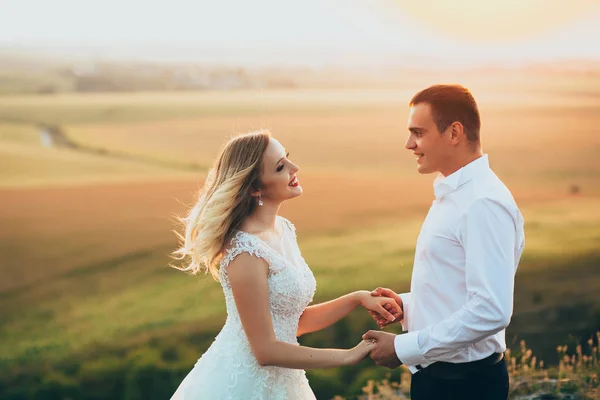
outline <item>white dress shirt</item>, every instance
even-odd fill
[[[403,329],[409,332],[396,336],[394,342],[397,356],[413,373],[417,371],[416,364],[425,367],[436,361],[463,363],[483,359],[495,352],[506,351],[505,329],[508,325],[513,311],[514,278],[524,246],[523,218],[510,192],[489,167],[488,158],[486,154],[446,177],[439,175],[434,182],[435,199],[423,224],[417,243],[410,292],[401,294],[404,311]]]

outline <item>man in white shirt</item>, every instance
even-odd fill
[[[362,337],[377,342],[370,355],[377,364],[393,368],[405,363],[412,373],[411,396],[413,400],[475,399],[480,400],[507,399],[509,381],[503,353],[506,349],[505,334],[513,309],[514,278],[524,245],[523,218],[510,192],[489,167],[487,155],[483,154],[480,141],[480,117],[476,101],[467,89],[458,85],[434,85],[416,94],[411,101],[408,123],[409,136],[405,145],[417,158],[418,173],[439,173],[434,182],[435,198],[420,232],[417,243],[410,292],[398,295],[389,289],[379,288],[372,292],[374,296],[393,297],[403,309],[398,315],[406,334],[399,335],[378,331],[370,331]],[[389,323],[373,313],[381,328]]]

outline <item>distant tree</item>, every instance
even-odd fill
[[[569,190],[570,194],[575,195],[580,193],[581,191],[581,190],[580,186],[576,184],[572,184]]]

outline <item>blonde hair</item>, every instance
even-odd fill
[[[218,264],[228,242],[244,220],[256,208],[256,203],[251,195],[252,191],[259,189],[263,155],[272,135],[267,129],[237,136],[231,139],[222,150],[216,160],[213,168],[209,173],[196,203],[185,218],[178,218],[185,228],[183,234],[175,232],[180,240],[180,248],[173,252],[173,258],[180,260],[189,258],[189,264],[184,267],[172,266],[177,269],[195,274],[201,271],[209,273],[218,281]]]

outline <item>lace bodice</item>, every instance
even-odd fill
[[[234,259],[244,252],[265,260],[269,265],[268,283],[270,310],[274,330],[277,340],[293,344],[298,344],[296,336],[299,319],[307,305],[311,302],[316,289],[316,281],[311,271],[301,255],[296,238],[295,227],[286,219],[278,216],[277,223],[278,229],[281,233],[281,254],[257,237],[242,231],[237,231],[231,240],[229,248],[220,263],[219,279],[225,296],[227,312],[227,318],[224,326],[209,349],[205,352],[182,383],[172,399],[177,400],[316,400],[303,370],[292,369],[273,366],[260,366],[253,354],[239,316],[227,273],[227,268]]]
[[[283,254],[278,253],[265,242],[253,235],[242,231],[237,231],[231,242],[231,247],[220,262],[220,279],[225,296],[228,318],[228,322],[235,324],[241,324],[227,275],[227,267],[238,255],[244,252],[263,259],[269,264],[268,280],[270,308],[276,337],[279,340],[291,343],[297,343],[296,336],[299,318],[308,304],[312,301],[316,288],[316,282],[312,273],[303,258],[297,245],[295,230],[293,224],[283,217],[278,217],[282,231],[282,246]]]

